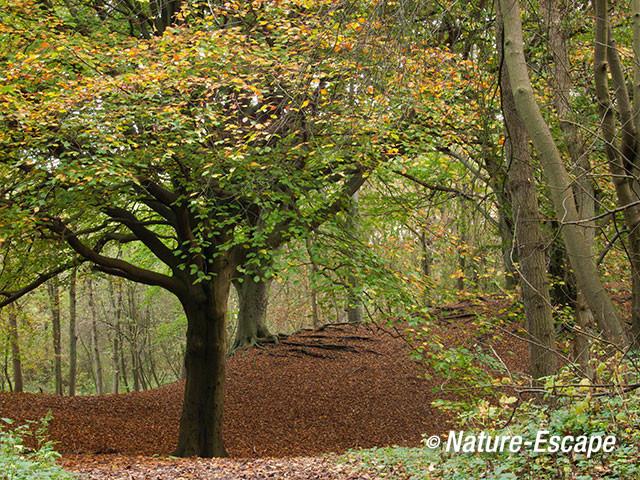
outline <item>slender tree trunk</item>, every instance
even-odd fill
[[[115,319],[113,338],[112,345],[112,358],[111,358],[113,373],[112,389],[112,393],[116,394],[119,393],[120,372],[119,367],[119,355],[120,345],[119,341],[120,329],[120,318]]]
[[[129,354],[131,361],[131,373],[133,385],[132,386],[135,392],[140,391],[141,387],[140,370],[139,364],[138,345],[140,328],[139,323],[138,305],[137,305],[134,288],[129,288],[127,293],[128,295],[128,306],[129,316],[128,328]]]
[[[73,268],[70,275],[69,282],[69,396],[75,396],[76,392],[77,356],[77,335],[76,331],[77,311],[77,269]]]
[[[61,330],[60,307],[59,283],[56,276],[47,283],[50,304],[50,308],[52,320],[52,335],[54,355],[55,389],[56,395],[63,395],[61,355]]]
[[[467,238],[466,237],[467,228],[464,215],[461,211],[456,223],[459,236],[459,244],[457,245],[458,261],[458,270],[456,278],[456,287],[458,291],[463,291],[465,287],[465,273],[467,268],[465,255]]]
[[[567,51],[568,34],[562,26],[562,17],[554,0],[545,0],[546,18],[548,23],[549,37],[554,69],[553,83],[555,92],[554,99],[554,104],[573,167],[577,175],[574,193],[580,218],[584,220],[595,217],[596,211],[595,189],[593,181],[590,175],[591,167],[589,157],[584,147],[584,143],[577,126],[570,99],[571,81],[569,57]],[[581,366],[586,375],[591,378],[593,374],[589,371],[590,347],[590,341],[589,334],[593,334],[593,315],[582,291],[578,291],[576,295],[576,322],[579,331],[574,334],[574,358]],[[594,252],[596,222],[584,222],[584,235],[591,252]],[[584,330],[587,334],[579,333]]]
[[[513,230],[511,206],[511,198],[506,187],[506,170],[501,158],[488,154],[484,160],[486,169],[490,175],[486,180],[486,182],[494,192],[498,206],[498,228],[501,239],[501,249],[505,274],[505,286],[508,290],[514,288],[519,284],[518,273],[515,265],[518,261],[517,254],[517,250],[514,246],[513,239]]]
[[[119,352],[120,362],[120,370],[124,386],[127,392],[131,391],[128,380],[126,366],[127,368],[125,356],[124,341],[121,329],[119,332],[120,338],[119,342],[120,346]]]
[[[188,322],[185,364],[187,374],[182,415],[176,455],[184,457],[188,456],[217,457],[226,455],[222,434],[223,405],[225,382],[226,342],[226,326],[227,304],[232,276],[236,267],[227,265],[218,270],[214,281],[209,282],[190,287],[189,294],[180,299],[184,308]]]
[[[432,255],[429,249],[432,240],[427,235],[427,233],[423,228],[420,232],[419,240],[421,249],[420,254],[420,263],[423,285],[422,301],[425,307],[431,307],[431,302],[429,284],[431,276]]]
[[[362,301],[361,296],[358,292],[359,288],[357,275],[355,273],[355,267],[352,267],[352,271],[347,278],[348,287],[347,288],[347,321],[353,325],[358,325],[362,323]],[[348,232],[352,235],[354,243],[356,242],[360,225],[359,202],[359,193],[355,192],[352,196],[349,210],[347,214],[347,223],[346,227]],[[352,263],[356,263],[357,259],[351,256]]]
[[[499,206],[499,228],[501,239],[501,249],[504,267],[505,279],[505,289],[512,290],[518,283],[518,274],[515,265],[517,261],[517,255],[513,240],[513,227],[502,206]],[[511,212],[509,208],[509,215]]]
[[[628,344],[622,323],[614,306],[600,279],[597,268],[579,224],[579,217],[569,177],[554,140],[536,102],[528,75],[523,47],[520,5],[517,0],[499,0],[504,22],[504,41],[505,61],[510,78],[511,87],[518,113],[527,129],[537,152],[547,180],[556,215],[562,225],[561,232],[579,287],[584,293],[588,303],[605,337],[620,345]]]
[[[23,392],[24,388],[21,357],[19,339],[19,335],[17,321],[17,311],[14,305],[11,305],[5,309],[8,310],[9,332],[9,340],[11,348],[13,376],[13,392]]]
[[[112,359],[111,357],[113,373],[112,392],[115,394],[119,393],[120,374],[119,361],[119,353],[121,346],[121,334],[120,330],[123,305],[122,290],[121,286],[112,280],[110,280],[110,294],[114,318],[113,319]]]
[[[232,348],[234,350],[263,342],[273,342],[276,337],[270,333],[266,325],[266,316],[268,304],[269,290],[271,280],[260,279],[256,281],[253,274],[244,274],[242,283],[234,279],[233,284],[237,292],[239,303],[238,323],[235,340]]]
[[[606,153],[616,192],[619,206],[624,208],[623,213],[628,231],[627,249],[631,267],[632,287],[632,339],[634,348],[640,348],[640,206],[634,203],[640,199],[637,173],[640,169],[640,158],[636,144],[638,135],[636,124],[639,119],[634,119],[625,74],[609,22],[608,4],[607,0],[595,0],[595,35],[594,58],[594,77],[597,101]],[[640,77],[638,62],[640,43],[640,2],[632,2],[634,20],[634,64],[636,75]],[[609,77],[615,90],[616,104],[620,121],[620,129],[616,127],[615,111],[609,95]],[[634,98],[635,111],[638,111],[640,99]]]
[[[312,254],[311,238],[306,238],[305,243],[307,252],[309,257],[311,274],[309,280],[310,296],[312,315],[313,329],[318,329],[320,321],[319,316],[318,295],[315,283],[315,279],[318,272],[318,268]]]
[[[506,132],[505,149],[508,165],[508,183],[512,198],[512,210],[514,217],[515,233],[514,238],[516,242],[520,261],[520,281],[529,338],[530,372],[533,378],[537,379],[554,374],[557,368],[555,330],[546,267],[545,240],[542,228],[536,189],[535,171],[532,165],[529,147],[529,140],[526,129],[516,112],[514,100],[510,87],[508,71],[503,67],[501,71],[500,84],[502,107]],[[502,30],[498,21],[498,48],[502,56]]]
[[[99,347],[98,326],[98,315],[95,295],[94,294],[93,283],[90,278],[87,283],[88,290],[89,304],[92,319],[91,326],[91,347],[93,351],[94,370],[96,390],[97,395],[103,395],[103,374]]]

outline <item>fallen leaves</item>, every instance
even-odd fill
[[[318,331],[304,331],[276,344],[236,353],[228,362],[224,420],[224,436],[227,449],[231,457],[286,457],[319,455],[328,452],[343,452],[351,448],[390,445],[419,445],[422,433],[439,434],[447,432],[452,425],[451,418],[431,405],[432,401],[446,396],[434,393],[434,388],[443,381],[434,374],[428,381],[417,377],[425,372],[418,363],[410,359],[408,346],[403,338],[369,325],[357,327],[338,325]],[[0,393],[0,417],[37,420],[51,410],[53,417],[48,433],[62,453],[150,455],[171,455],[176,445],[184,384],[177,383],[150,391],[116,395],[63,397],[46,394],[20,394]],[[457,320],[445,326],[445,343],[469,340],[468,325]],[[526,344],[514,357],[520,367],[526,369]],[[515,351],[515,343],[503,347]]]
[[[353,465],[332,461],[330,457],[306,457],[270,459],[164,459],[149,457],[133,457],[106,455],[99,456],[76,456],[66,457],[62,463],[65,469],[81,473],[86,480],[179,480],[194,479],[223,480],[239,479],[250,480],[274,479],[309,480],[321,479],[344,480],[367,480],[377,478],[373,473],[357,472]]]

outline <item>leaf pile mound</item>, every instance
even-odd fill
[[[281,340],[278,344],[236,353],[228,362],[224,420],[225,443],[232,458],[312,456],[328,452],[342,452],[350,448],[389,445],[418,445],[423,435],[446,433],[452,425],[451,419],[431,405],[432,400],[444,397],[433,390],[444,381],[434,375],[428,380],[419,377],[426,371],[409,356],[409,347],[400,330],[364,326],[334,325],[315,331],[306,330]],[[180,382],[154,390],[116,395],[63,397],[46,394],[20,394],[0,393],[0,416],[22,421],[40,419],[51,409],[53,418],[48,430],[51,439],[58,442],[56,448],[63,453],[147,455],[172,453],[176,445],[184,384]],[[498,345],[511,367],[522,371],[526,369],[526,345],[509,340],[508,345]],[[473,341],[465,321],[444,322],[445,341],[457,344]]]

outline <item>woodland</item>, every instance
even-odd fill
[[[470,0],[0,0],[0,479],[126,478],[545,479],[637,479],[640,469],[640,0]],[[616,436],[616,450],[596,453],[451,453],[428,442],[452,429],[534,438],[540,428],[563,435]]]

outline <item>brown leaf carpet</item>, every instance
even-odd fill
[[[356,327],[337,325],[318,331],[304,331],[284,339],[280,343],[237,353],[228,360],[224,421],[225,444],[231,457],[277,457],[312,456],[328,452],[342,452],[350,448],[389,445],[419,445],[422,434],[432,435],[447,432],[452,425],[452,419],[430,405],[432,401],[444,396],[433,391],[443,380],[436,377],[426,380],[418,377],[424,373],[419,363],[409,357],[409,348],[397,329],[383,329],[370,325]],[[19,421],[40,419],[51,409],[53,418],[48,430],[50,438],[58,442],[57,449],[65,453],[115,453],[131,455],[171,454],[175,447],[183,393],[183,383],[176,383],[155,390],[117,395],[62,397],[46,394],[22,394],[0,393],[0,417],[9,417]],[[511,368],[523,371],[527,368],[527,349],[526,344],[509,339],[496,347]],[[443,323],[442,331],[447,343],[471,346],[475,341],[469,334],[469,327],[462,319]]]

